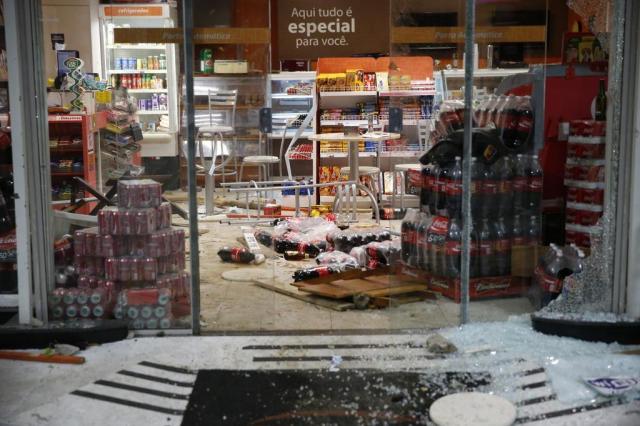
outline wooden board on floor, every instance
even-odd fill
[[[427,284],[413,284],[401,282],[392,282],[388,280],[375,280],[355,279],[338,281],[328,284],[310,284],[297,287],[302,291],[316,295],[334,299],[342,299],[352,297],[359,294],[364,294],[371,297],[391,296],[419,291],[427,290]]]
[[[280,286],[257,280],[252,283],[262,288],[266,289],[309,303],[326,308],[341,312],[348,310],[355,309],[355,305],[352,303],[347,303],[342,301],[330,300],[322,297],[301,293],[294,289],[290,289]]]

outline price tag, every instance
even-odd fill
[[[102,104],[110,104],[112,99],[111,92],[112,91],[106,90],[104,91],[97,91],[96,94],[96,102]]]

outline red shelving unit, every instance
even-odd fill
[[[61,114],[49,115],[48,119],[49,125],[49,135],[50,141],[64,139],[80,139],[81,143],[77,144],[60,146],[50,146],[50,154],[52,164],[51,178],[53,187],[63,188],[63,185],[70,185],[73,191],[78,190],[73,184],[73,177],[80,177],[92,186],[97,186],[97,168],[96,151],[99,147],[96,138],[97,132],[106,125],[106,113],[99,112],[94,114]],[[52,165],[59,162],[61,160],[70,160],[76,163],[82,160],[82,168],[57,168]],[[78,209],[77,213],[88,213],[93,206],[92,202]],[[53,205],[54,209],[65,209],[69,203],[58,202]],[[53,201],[67,201],[61,198],[52,193]]]

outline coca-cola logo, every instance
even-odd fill
[[[534,178],[529,181],[529,182],[528,186],[530,190],[535,191],[537,192],[542,191],[543,185],[543,179],[541,178]]]
[[[448,218],[440,216],[436,216],[433,220],[429,228],[429,232],[442,234],[447,232],[449,222]]]
[[[490,181],[488,180],[483,182],[482,187],[482,192],[486,194],[493,195],[497,194],[498,190],[498,183],[495,181]]]
[[[446,193],[449,195],[457,195],[462,193],[462,186],[459,181],[450,181],[446,186]]]
[[[495,282],[483,281],[478,282],[475,287],[477,293],[481,293],[490,291],[495,290],[501,290],[509,288],[510,283],[507,279],[506,281]]]

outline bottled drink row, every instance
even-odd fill
[[[138,58],[132,57],[120,57],[114,59],[115,70],[165,70],[167,67],[166,54],[161,54],[159,55],[152,55],[145,57]]]
[[[404,263],[439,277],[459,278],[461,270],[462,232],[462,220],[456,217],[432,216],[410,208],[401,225],[401,255]],[[539,216],[534,215],[524,216],[517,214],[511,218],[499,217],[492,219],[484,218],[471,222],[470,255],[470,278],[506,276],[511,275],[511,266],[512,248],[534,246],[540,244],[541,228]]]
[[[474,127],[497,129],[503,142],[507,147],[514,148],[523,146],[529,139],[532,132],[534,119],[531,98],[527,96],[502,95],[498,96],[491,95],[480,100],[474,110],[473,121]],[[464,128],[464,104],[460,101],[445,101],[441,106],[435,134],[437,139],[443,138],[450,133]]]
[[[125,87],[129,89],[143,89],[158,90],[166,88],[166,79],[150,74],[118,74],[111,76],[111,87]]]
[[[491,165],[486,165],[475,157],[471,158],[471,213],[474,218],[504,217],[506,221],[514,213],[521,215],[540,215],[542,200],[543,172],[536,155],[519,155],[503,157]],[[462,217],[462,161],[460,157],[456,157],[451,165],[428,164],[422,168],[422,186],[420,194],[421,210],[426,213],[457,218]]]

